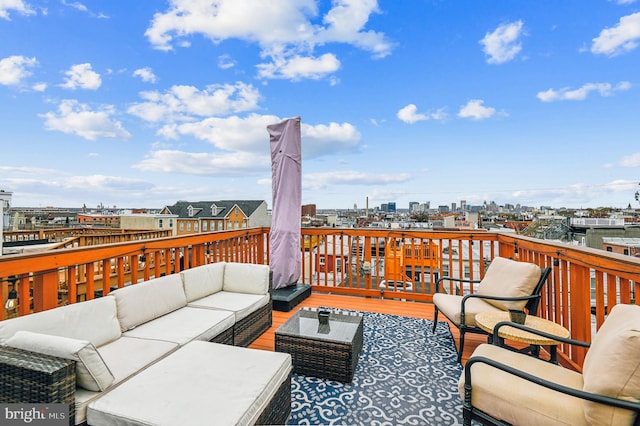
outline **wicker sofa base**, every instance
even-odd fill
[[[258,419],[256,424],[263,425],[285,425],[291,414],[291,380],[292,374],[289,374],[286,380],[282,383],[277,392],[267,406]]]
[[[75,390],[76,384],[75,361],[59,358],[42,354],[5,346],[0,346],[0,376],[2,380],[0,387],[0,403],[61,403],[69,406],[69,424],[73,425],[75,417]]]
[[[233,345],[234,337],[234,327],[232,326],[227,329],[223,331],[212,339],[209,341],[213,343],[218,343],[230,345]]]
[[[272,326],[272,308],[271,303],[269,303],[255,311],[243,319],[235,323],[234,327],[234,335],[233,344],[236,346],[246,347]]]

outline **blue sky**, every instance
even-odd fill
[[[466,200],[469,205],[489,202],[561,207],[639,207],[633,196],[640,178],[640,0],[538,0],[534,1],[410,0],[208,0],[136,1],[0,0],[0,189],[13,192],[13,206],[162,207],[178,200],[265,199],[271,207],[271,169],[267,125],[300,115],[302,122],[302,202],[324,208],[363,208],[368,196],[370,208],[393,200],[402,209],[412,200],[433,206]]]

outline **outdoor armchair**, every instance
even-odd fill
[[[458,362],[461,361],[464,345],[465,333],[488,334],[476,325],[475,315],[481,312],[491,311],[526,310],[528,314],[537,315],[538,307],[542,288],[551,270],[550,268],[541,268],[535,264],[527,262],[520,262],[502,257],[495,257],[491,263],[482,280],[471,280],[446,276],[439,278],[436,282],[433,298],[434,308],[434,319],[432,333],[436,330],[439,312],[443,313],[459,330],[460,335],[458,355]],[[462,283],[480,283],[474,292],[465,295],[441,293],[439,284],[444,281],[450,281]]]
[[[531,356],[519,353],[508,347],[503,347],[500,339],[494,339],[494,344],[483,344],[478,346],[466,364],[459,381],[460,396],[463,400],[463,425],[471,425],[474,419],[484,424],[505,425],[640,425],[640,306],[620,304],[615,306],[596,335],[591,344],[548,334],[514,323],[499,323],[496,328],[507,325],[552,338],[559,342],[588,348],[581,373]]]

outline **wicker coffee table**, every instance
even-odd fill
[[[361,314],[330,309],[328,325],[320,324],[318,317],[318,309],[302,308],[275,331],[275,351],[292,354],[293,371],[298,374],[312,376],[344,382],[351,382],[363,344],[363,318]]]

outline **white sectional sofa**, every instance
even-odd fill
[[[270,272],[266,265],[221,262],[197,267],[118,289],[103,297],[0,322],[0,380],[12,380],[12,386],[27,388],[20,392],[8,390],[0,399],[15,402],[66,402],[63,396],[54,396],[62,400],[25,400],[44,396],[28,396],[40,383],[29,384],[34,380],[43,381],[28,368],[47,370],[41,365],[72,359],[74,379],[69,401],[76,425],[86,422],[88,408],[97,424],[108,424],[118,419],[127,424],[137,423],[126,419],[126,413],[113,414],[108,409],[126,405],[123,399],[118,400],[115,391],[106,407],[99,402],[117,388],[126,397],[130,391],[123,384],[140,374],[142,381],[156,382],[151,365],[173,365],[176,359],[202,358],[203,353],[209,354],[210,362],[198,361],[200,370],[224,368],[227,373],[226,381],[213,381],[204,389],[193,388],[196,393],[209,392],[214,399],[225,395],[235,378],[238,386],[245,386],[252,381],[241,364],[224,358],[244,359],[253,364],[264,364],[267,371],[273,371],[273,380],[256,379],[255,386],[249,386],[257,396],[255,400],[243,398],[228,402],[229,414],[225,419],[240,422],[285,422],[290,410],[291,359],[289,355],[230,346],[246,346],[271,325]],[[55,393],[65,393],[59,387],[68,387],[68,380],[56,379],[45,385]],[[268,403],[277,399],[281,405],[278,416],[264,411],[273,409]],[[178,388],[183,374],[177,372],[175,377],[164,378],[165,382],[175,380],[173,388]],[[144,411],[144,404],[135,408]],[[207,343],[191,344],[198,341]]]

